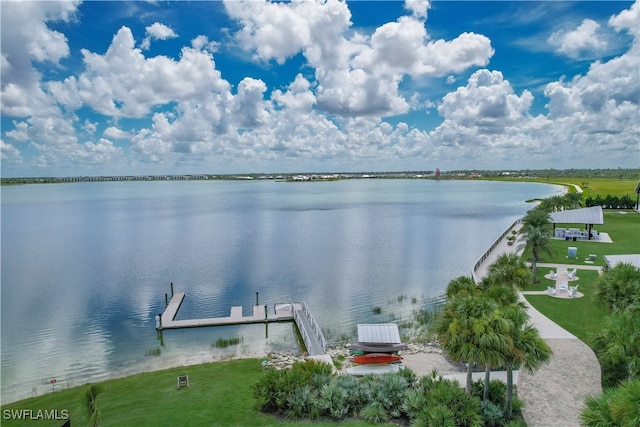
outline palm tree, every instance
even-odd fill
[[[510,307],[513,309],[519,308],[525,310],[526,304],[520,301],[514,288],[507,285],[506,286],[495,283],[485,289],[483,296],[488,298],[496,302],[500,308],[505,309]],[[503,317],[502,313],[499,309],[494,315],[493,329],[502,337],[501,348],[510,346],[509,337],[509,329],[511,326],[508,319]],[[492,365],[486,364],[484,387],[483,400],[488,400],[491,370],[492,367],[505,366],[505,358],[503,354],[496,354]]]
[[[552,256],[550,222],[551,224],[550,214],[540,209],[531,209],[523,219],[523,225],[519,232],[522,238],[531,249],[532,255],[532,282],[536,283],[536,266],[537,262],[540,258],[541,252]],[[520,245],[518,249],[522,249],[524,245]]]
[[[544,199],[541,203],[539,207],[547,211],[552,212],[560,211],[563,207],[565,203],[564,202],[563,197],[559,195],[555,195]]]
[[[582,206],[582,203],[583,193],[579,193],[575,192],[573,193],[569,193],[565,194],[563,198],[564,200],[564,205],[565,209],[574,209],[578,208]]]
[[[433,326],[443,350],[453,359],[467,363],[466,384],[466,394],[471,395],[473,365],[477,363],[483,365],[495,363],[498,354],[505,351],[506,345],[500,335],[493,330],[495,318],[494,313],[498,307],[495,301],[481,297],[469,295],[456,295],[446,304],[443,310],[438,316]]]
[[[472,278],[468,276],[460,276],[449,281],[446,291],[446,297],[450,299],[457,295],[473,295],[479,292],[478,286]]]
[[[640,425],[640,389],[640,378],[632,381],[628,381],[615,388],[605,389],[599,397],[591,396],[586,399],[580,417],[583,425],[590,427],[609,426],[635,426]]]
[[[524,368],[531,372],[535,371],[543,364],[550,360],[552,352],[547,343],[541,338],[538,330],[529,321],[529,317],[525,309],[517,305],[511,305],[502,310],[502,316],[508,320],[508,329],[502,331],[510,343],[510,347],[507,353],[504,355],[507,374],[507,389],[505,399],[505,413],[511,419],[512,409],[513,385],[513,369]]]
[[[531,280],[531,273],[526,266],[522,259],[516,253],[508,253],[500,255],[489,267],[488,274],[491,283],[493,283],[518,289],[524,288]]]
[[[637,329],[640,322],[640,304],[635,304],[621,311],[615,313],[608,318],[602,330],[595,339],[595,344],[598,356],[604,366],[624,366],[627,379],[633,379],[640,376],[640,336]]]
[[[610,311],[622,310],[631,305],[638,305],[640,302],[640,269],[629,263],[621,263],[600,276],[598,278],[596,282],[596,289],[594,295],[594,299],[605,304]]]

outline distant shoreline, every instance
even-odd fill
[[[607,179],[621,179],[626,175],[630,179],[640,179],[640,169],[579,169],[557,170],[553,169],[531,170],[459,170],[441,171],[437,169],[418,171],[356,172],[299,172],[277,173],[201,174],[151,174],[129,175],[96,175],[21,177],[0,177],[0,185],[48,184],[53,183],[98,182],[135,182],[158,181],[242,181],[265,180],[292,182],[316,182],[355,179],[409,179],[450,180],[488,180],[529,181],[547,183],[552,179],[566,178],[591,179],[595,177]]]

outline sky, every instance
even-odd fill
[[[278,2],[252,1],[1,1],[1,132],[1,173],[3,177],[167,174],[212,174],[300,172],[546,169],[640,167],[640,22],[638,1],[375,1],[346,2],[337,0]]]

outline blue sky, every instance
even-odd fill
[[[2,176],[48,176],[209,173],[432,170],[470,169],[611,168],[640,166],[640,22],[638,2],[389,1],[298,1],[294,2],[232,1],[40,2],[1,1],[1,134]]]

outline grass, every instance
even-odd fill
[[[230,346],[237,345],[244,341],[242,337],[234,337],[227,339],[220,337],[213,344],[212,342],[212,347],[221,348],[226,348]]]
[[[608,313],[605,307],[592,300],[593,298],[598,271],[578,269],[577,275],[580,279],[576,282],[571,282],[572,286],[577,284],[580,292],[586,296],[574,299],[551,298],[546,295],[525,295],[527,300],[544,315],[577,337],[588,345],[592,347],[594,335],[598,333],[601,328]],[[546,290],[546,286],[554,282],[548,279],[542,279],[545,280],[536,286],[542,290]],[[548,274],[548,268],[544,271]]]
[[[579,178],[559,177],[550,179],[532,178],[528,179],[516,178],[491,178],[502,181],[515,181],[520,182],[525,181],[561,185],[567,187],[568,192],[573,193],[577,191],[573,185],[578,185],[583,189],[583,198],[600,196],[605,197],[609,195],[620,197],[627,195],[635,200],[636,196],[634,192],[635,188],[638,183],[638,179],[623,179],[601,178]]]
[[[549,183],[562,185],[569,184],[574,184],[579,186],[583,189],[584,197],[595,197],[598,195],[604,197],[610,194],[619,197],[627,195],[635,199],[635,195],[634,190],[639,181],[635,180],[618,180],[602,178],[563,178],[556,181],[554,179]]]
[[[614,243],[602,243],[583,241],[571,241],[553,240],[554,255],[546,257],[539,262],[547,263],[604,266],[603,255],[610,255],[640,253],[640,214],[632,211],[626,211],[624,215],[618,211],[604,211],[604,224],[596,226],[598,230],[608,233],[612,239]],[[592,347],[594,337],[600,330],[608,314],[607,310],[594,299],[595,285],[598,275],[597,271],[578,268],[577,275],[580,279],[572,284],[579,284],[579,290],[586,296],[576,299],[568,299],[550,298],[546,295],[525,295],[526,299],[538,310],[547,317],[579,338]],[[538,283],[530,286],[525,290],[545,290],[552,282],[543,276],[549,272],[549,268],[539,266],[536,276]],[[578,259],[566,259],[567,249],[570,245],[578,248]],[[599,255],[592,265],[584,263],[584,259],[589,254]],[[525,250],[524,259],[530,258],[530,253]]]
[[[252,389],[263,373],[260,359],[240,359],[171,369],[141,374],[101,382],[102,391],[97,400],[101,416],[100,427],[119,426],[225,426],[311,426],[315,427],[334,426],[339,423],[327,422],[289,422],[261,413],[257,408]],[[89,425],[83,404],[84,394],[89,385],[85,385],[52,393],[2,406],[2,411],[32,409],[34,414],[39,410],[68,411],[72,425]],[[63,421],[57,420],[41,420],[26,422],[22,420],[9,420],[3,417],[2,426],[13,426],[36,425],[40,427],[59,427]],[[177,389],[177,375],[189,375],[190,388]],[[346,421],[338,424],[357,427],[373,425],[360,421]]]

